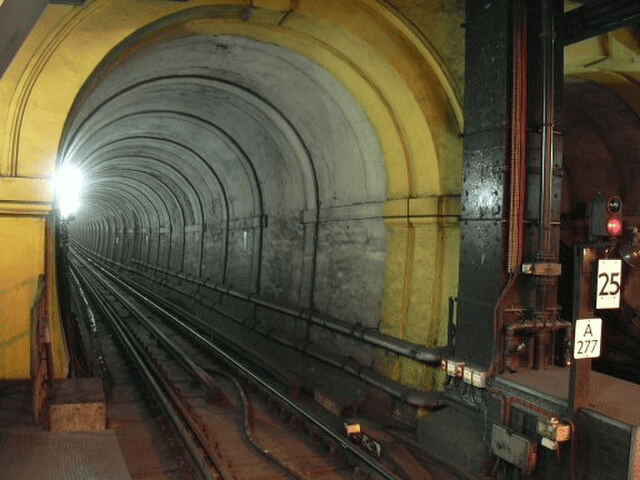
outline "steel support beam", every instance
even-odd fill
[[[490,3],[467,2],[466,127],[461,226],[462,233],[458,322],[455,343],[455,357],[497,373],[503,368],[505,326],[524,318],[539,327],[529,345],[530,366],[542,368],[550,361],[547,325],[551,326],[557,315],[557,280],[561,175],[561,142],[554,128],[562,71],[562,51],[556,40],[555,20],[562,14],[560,0],[504,0]],[[535,267],[525,275],[522,271],[522,262]],[[509,319],[503,316],[505,304],[514,312]],[[523,167],[527,170],[523,186],[519,180]],[[513,152],[526,152],[524,159]]]
[[[511,58],[512,12],[510,0],[500,0],[492,2],[466,2],[466,122],[461,221],[461,243],[458,322],[455,343],[455,357],[486,369],[491,364],[494,347],[494,308],[505,281],[506,204],[508,205],[506,167],[509,157],[510,113],[512,66]]]
[[[640,3],[636,0],[598,0],[566,13],[561,17],[559,32],[560,43],[565,46],[627,26],[634,24],[640,24]]]
[[[545,368],[552,358],[550,349],[553,344],[551,334],[554,329],[550,327],[558,315],[557,297],[560,268],[559,260],[562,171],[562,140],[555,126],[562,82],[563,51],[557,40],[557,20],[562,14],[562,2],[558,0],[527,0],[527,29],[529,33],[528,49],[527,134],[526,138],[527,150],[527,215],[524,236],[525,245],[524,262],[533,265],[547,265],[549,272],[541,271],[525,275],[520,281],[521,297],[527,310],[527,319],[534,324],[543,326],[528,344],[533,368]]]

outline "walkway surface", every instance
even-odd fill
[[[15,381],[1,381],[0,386],[0,479],[77,480],[128,480],[130,476],[115,433],[111,430],[84,432],[49,432],[40,425],[34,424],[31,414],[31,387],[29,382]]]

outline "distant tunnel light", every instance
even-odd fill
[[[80,172],[77,168],[69,166],[64,166],[55,174],[54,181],[54,189],[59,209],[63,219],[68,217],[76,213],[80,205],[80,193],[82,186],[82,176]]]

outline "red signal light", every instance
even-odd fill
[[[608,219],[606,226],[607,231],[610,236],[617,237],[622,234],[622,221],[617,217],[612,217]]]
[[[589,236],[592,240],[597,239],[603,239],[607,237],[611,239],[620,237],[624,234],[622,221],[623,215],[622,199],[617,195],[612,195],[606,196],[603,194],[599,194],[591,200],[589,231]]]
[[[531,445],[527,457],[527,464],[525,472],[528,475],[532,473],[536,469],[538,460],[538,456],[537,451],[534,444]]]

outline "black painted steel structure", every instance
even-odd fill
[[[512,13],[510,0],[501,0],[485,5],[479,2],[466,2],[466,116],[465,149],[461,214],[461,246],[458,323],[455,342],[455,356],[487,368],[492,363],[494,343],[494,307],[505,281],[506,204],[508,200],[506,163],[509,153],[511,59]]]
[[[527,468],[535,469],[535,478],[635,478],[638,467],[632,461],[638,450],[633,442],[635,415],[618,406],[624,402],[601,394],[609,389],[622,399],[626,383],[595,373],[589,378],[569,374],[566,365],[571,356],[569,350],[573,318],[585,312],[561,311],[558,302],[559,278],[562,273],[559,260],[563,163],[561,133],[556,123],[562,104],[563,46],[637,21],[638,2],[592,2],[569,13],[562,12],[563,2],[556,0],[509,0],[487,3],[467,2],[466,111],[465,151],[461,225],[462,239],[458,321],[455,342],[456,359],[486,368],[495,377],[488,382],[489,394],[478,407],[485,432],[467,428],[479,443],[492,435],[492,426],[501,426],[522,436],[534,450],[540,438],[540,422],[559,419],[571,425],[571,443],[555,444],[556,449],[537,448],[536,465],[524,465],[499,454],[494,444],[487,445],[488,457],[493,453],[506,462],[501,471],[505,478],[528,478]],[[571,392],[586,389],[589,381],[599,384],[589,398],[582,395],[578,406]],[[498,438],[516,450],[519,444],[510,433]],[[599,441],[600,429],[608,440]],[[617,405],[615,410],[607,411],[609,403]]]
[[[565,46],[620,28],[631,25],[640,26],[640,3],[634,0],[599,0],[589,3],[581,7],[566,13],[560,18],[559,41]]]
[[[554,361],[552,331],[566,333],[567,325],[561,321],[557,305],[557,290],[561,185],[561,143],[555,127],[555,113],[559,107],[559,87],[561,83],[562,50],[556,39],[555,23],[561,15],[561,3],[554,1],[532,2],[514,2],[504,1],[483,5],[467,2],[467,80],[465,154],[462,206],[462,243],[458,325],[455,355],[468,362],[502,372],[512,351],[526,351],[526,363],[531,367],[543,367]]]

